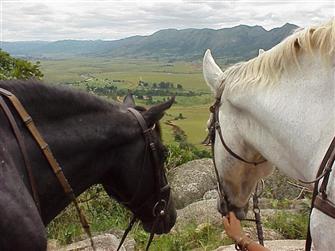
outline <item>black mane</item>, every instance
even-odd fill
[[[57,110],[60,111],[62,116],[72,116],[74,111],[76,114],[100,111],[109,111],[112,109],[120,106],[120,104],[116,102],[111,102],[98,97],[94,95],[91,95],[83,91],[64,86],[46,84],[36,80],[10,80],[8,81],[0,81],[0,87],[5,89],[20,97],[20,101],[24,104],[30,104],[33,110],[38,110],[44,114],[54,114],[50,109],[49,103],[57,104]],[[72,110],[67,108],[72,107]]]

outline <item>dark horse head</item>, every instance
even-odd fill
[[[165,110],[170,107],[174,99],[156,106],[151,107],[148,111],[142,107],[135,105],[132,95],[127,95],[123,102],[124,106],[128,108],[133,108],[141,112],[148,128],[154,135],[153,140],[155,153],[151,152],[150,143],[142,140],[146,136],[142,135],[142,139],[135,142],[126,150],[120,159],[122,158],[120,171],[122,172],[116,180],[113,174],[104,176],[102,183],[105,189],[110,196],[115,198],[120,202],[127,207],[142,221],[144,229],[148,232],[153,232],[159,234],[169,232],[176,220],[176,214],[174,204],[171,199],[169,186],[165,175],[164,166],[164,162],[168,152],[166,147],[162,144],[160,127],[158,122],[162,117]],[[165,210],[158,224],[154,224],[155,220],[161,209]],[[136,166],[136,171],[125,171],[127,166]],[[124,184],[128,184],[126,190]],[[166,208],[168,213],[165,215]]]
[[[77,196],[94,184],[102,184],[109,195],[126,206],[142,221],[145,230],[159,234],[169,232],[175,223],[176,217],[176,211],[171,198],[164,170],[164,161],[166,150],[162,143],[159,130],[158,121],[163,117],[164,113],[172,104],[173,100],[153,106],[147,110],[135,106],[131,96],[127,97],[123,104],[102,99],[90,94],[61,87],[57,87],[29,81],[0,81],[0,86],[16,95],[31,116],[41,134],[49,145],[51,150],[62,168],[65,175]],[[38,196],[40,200],[41,212],[39,213],[32,198],[32,192],[21,153],[8,121],[0,107],[0,193],[7,196],[0,196],[0,210],[3,214],[0,218],[0,232],[5,234],[0,240],[0,250],[6,250],[14,247],[18,250],[44,250],[46,243],[45,226],[62,210],[67,206],[70,202],[36,143],[18,117],[16,112],[12,105],[5,99],[14,115],[20,130],[23,134],[25,143],[32,166],[32,172],[36,182]],[[135,116],[127,109],[132,106],[140,112],[148,128],[152,128],[152,139],[156,149],[155,160],[144,137],[143,130]],[[166,201],[165,213],[159,218],[159,222],[154,224],[155,219],[157,198]]]

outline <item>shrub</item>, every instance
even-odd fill
[[[169,152],[166,162],[166,165],[167,169],[171,169],[194,159],[209,158],[211,157],[211,155],[208,151],[204,150],[201,150],[197,148],[193,145],[186,142],[182,142],[178,143],[176,142],[171,144],[167,145]]]
[[[34,77],[39,79],[43,77],[43,75],[39,68],[40,67],[40,63],[38,62],[34,64],[25,60],[13,58],[8,53],[3,51],[0,48],[0,80],[17,79],[27,79],[32,78]]]

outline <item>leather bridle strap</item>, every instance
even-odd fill
[[[216,103],[217,104],[214,108],[214,125],[215,131],[216,129],[218,133],[222,144],[227,152],[235,158],[245,163],[255,165],[255,166],[266,162],[266,160],[265,159],[261,161],[258,162],[245,160],[245,159],[241,157],[230,149],[226,143],[223,137],[223,136],[220,124],[219,123],[219,109],[220,105]]]
[[[335,205],[326,198],[325,190],[328,182],[328,178],[335,160],[335,137],[334,137],[320,165],[316,177],[318,178],[312,182],[307,182],[301,181],[304,183],[315,183],[314,186],[313,194],[311,202],[310,216],[309,218],[307,235],[305,247],[305,251],[310,251],[311,249],[312,241],[310,229],[310,220],[312,211],[314,207],[318,209],[322,212],[332,217],[331,214],[335,214],[334,209],[335,211]],[[326,177],[327,175],[327,179],[324,179],[321,186],[322,190],[320,188],[321,196],[319,193],[319,181],[322,177]],[[328,209],[332,208],[332,210]]]
[[[149,250],[149,248],[154,236],[154,232],[157,225],[161,216],[165,215],[165,212],[167,204],[165,200],[162,199],[162,193],[171,188],[168,185],[161,187],[162,182],[159,170],[159,159],[156,147],[153,138],[152,132],[155,126],[148,128],[147,124],[140,112],[133,108],[128,108],[128,110],[136,119],[142,130],[144,136],[145,142],[145,151],[143,164],[145,163],[147,154],[147,146],[149,146],[151,151],[151,155],[153,159],[155,178],[156,184],[158,185],[157,192],[153,195],[157,201],[153,208],[153,215],[155,218],[145,250]],[[137,219],[136,212],[134,215],[123,235],[117,249],[117,251],[122,247],[122,245]],[[151,197],[141,205],[137,211],[142,208]],[[158,213],[157,210],[161,210]]]
[[[7,105],[2,96],[0,95],[0,101],[0,105],[4,112],[11,126],[15,136],[19,145],[20,150],[22,154],[25,165],[29,180],[32,192],[33,198],[38,209],[40,214],[41,214],[40,202],[39,200],[36,183],[32,172],[32,168],[30,160],[29,161],[27,150],[24,142],[22,133],[19,129],[17,124],[13,116],[13,115]],[[0,94],[1,94],[2,94],[2,90],[0,88]]]
[[[221,128],[219,121],[219,109],[221,105],[221,97],[223,93],[224,89],[224,82],[223,80],[216,96],[215,103],[211,106],[209,110],[213,115],[207,138],[203,142],[206,143],[211,142],[211,147],[214,167],[217,179],[217,183],[220,200],[220,202],[225,201],[227,203],[221,203],[220,207],[224,206],[227,207],[229,202],[225,195],[224,190],[221,184],[217,167],[215,160],[215,154],[214,150],[215,136],[216,131],[218,132],[221,142],[227,152],[231,155],[238,160],[243,162],[247,164],[251,164],[256,166],[263,163],[267,161],[266,159],[258,162],[250,161],[244,159],[230,149],[224,140]],[[260,210],[258,206],[258,199],[260,196],[260,194],[257,194],[257,191],[258,183],[253,197],[253,211],[255,215],[255,220],[250,221],[255,221],[257,230],[257,234],[258,238],[260,244],[264,246],[264,240],[260,214]],[[224,211],[228,211],[228,208],[225,208]],[[237,246],[234,247],[239,250]]]
[[[215,103],[211,106],[209,110],[213,114],[213,118],[212,125],[211,124],[212,129],[210,130],[216,130],[218,133],[222,144],[227,152],[235,158],[245,163],[255,165],[255,166],[263,163],[267,161],[266,159],[262,159],[264,160],[258,162],[246,160],[231,150],[224,140],[221,128],[219,121],[219,109],[221,105],[221,97],[224,90],[224,85],[220,85],[222,86],[217,94]]]
[[[0,88],[0,93],[6,96],[12,104],[25,124],[34,139],[42,151],[46,159],[49,163],[53,171],[61,185],[65,193],[71,200],[74,204],[80,219],[83,228],[89,237],[91,242],[92,248],[95,250],[91,232],[87,221],[82,211],[79,206],[78,202],[72,189],[62,170],[60,166],[53,155],[48,145],[43,138],[36,127],[31,117],[27,112],[15,95],[8,91],[4,89]]]

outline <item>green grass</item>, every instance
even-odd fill
[[[177,104],[171,107],[168,111],[166,116],[164,117],[163,122],[166,120],[172,119],[176,117],[181,113],[185,118],[185,119],[174,121],[173,123],[180,127],[186,133],[188,142],[202,148],[201,144],[202,140],[207,136],[206,125],[209,117],[209,113],[208,109],[209,105],[203,105],[185,106],[181,106]],[[163,138],[165,142],[169,143],[173,141],[171,134],[171,127],[163,124]]]
[[[198,226],[192,223],[190,223],[181,230],[183,231],[176,231],[169,234],[168,235],[156,236],[151,246],[151,250],[160,251],[186,251],[194,249],[197,249],[205,251],[208,250],[213,250],[218,247],[224,245],[232,244],[232,241],[228,239],[221,239],[222,227],[216,227],[212,225],[206,223],[200,226]],[[138,248],[142,250],[144,249],[146,244],[147,238],[147,234],[136,233],[135,239],[138,244]]]
[[[61,83],[83,80],[89,78],[88,75],[101,79],[107,78],[114,79],[121,79],[125,80],[129,83],[131,83],[130,87],[135,87],[140,79],[144,81],[153,82],[168,81],[181,84],[187,89],[209,91],[203,80],[201,66],[199,63],[179,62],[170,63],[166,62],[134,59],[116,59],[94,58],[74,58],[76,59],[52,60],[41,60],[41,69],[45,76],[44,78],[46,82],[54,83],[52,82]]]
[[[127,210],[107,195],[101,186],[94,186],[80,196],[78,200],[81,201],[80,206],[84,211],[85,215],[90,223],[91,231],[96,234],[102,232],[112,229],[122,229],[126,228],[130,214]],[[48,238],[57,239],[62,244],[67,244],[78,240],[82,237],[86,238],[86,236],[82,229],[78,216],[73,205],[71,204],[47,226],[47,230]]]
[[[306,239],[306,236],[308,224],[309,212],[307,211],[296,213],[290,213],[283,211],[282,212],[278,212],[272,217],[267,220],[264,225],[267,227],[275,230],[282,234],[285,238],[290,239]]]

